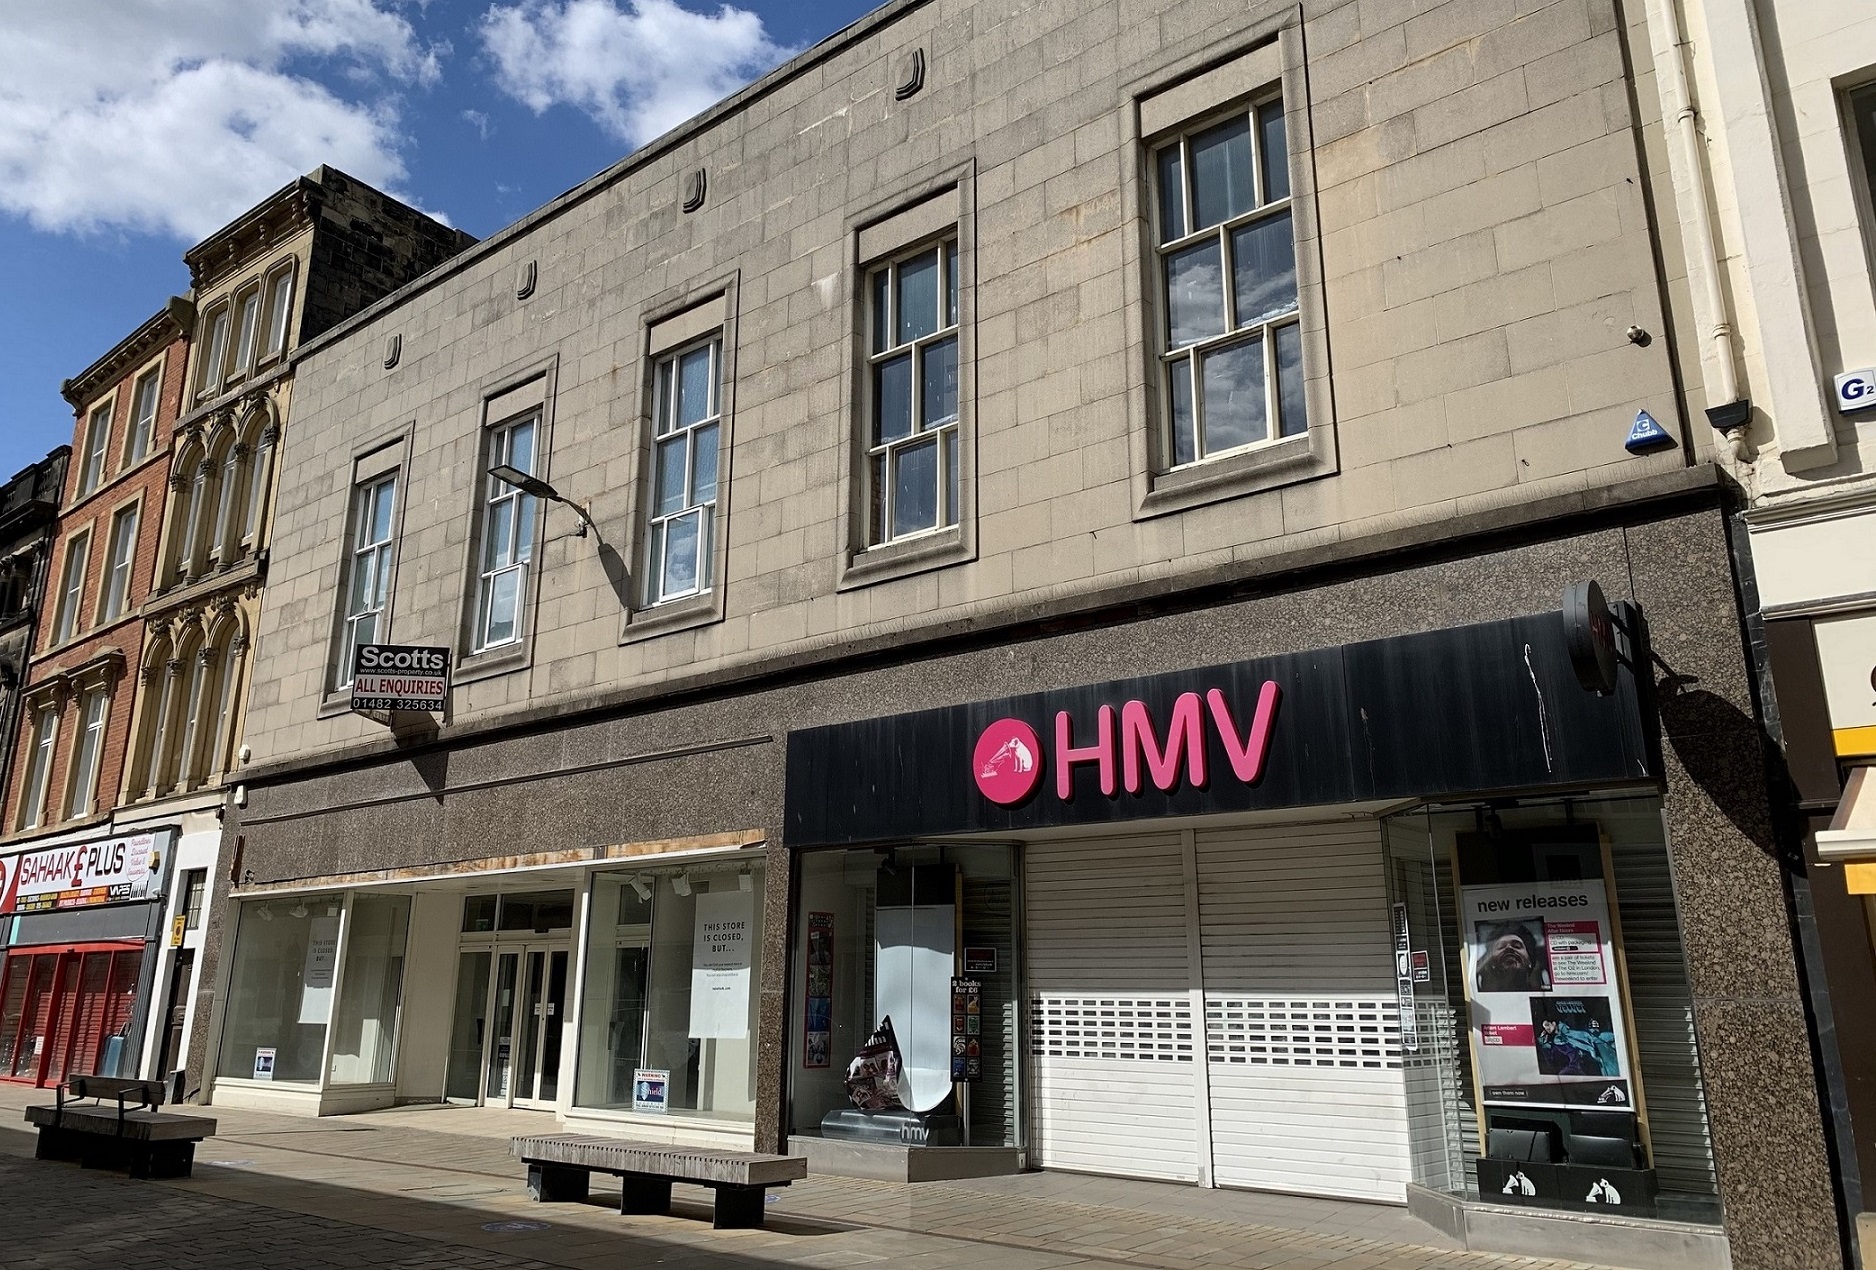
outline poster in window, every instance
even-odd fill
[[[826,912],[808,913],[806,929],[806,981],[803,1067],[808,1068],[826,1068],[831,1066],[832,988],[834,949],[834,914]]]
[[[303,967],[298,1022],[302,1024],[327,1024],[330,1018],[339,938],[339,917],[323,916],[311,920]]]
[[[690,1037],[699,1039],[747,1039],[753,943],[753,892],[725,891],[697,895],[691,981]]]
[[[1487,1105],[1632,1110],[1634,1100],[1624,1017],[1614,966],[1613,931],[1604,881],[1592,879],[1462,887],[1461,896],[1466,983],[1482,1098]]]
[[[669,1069],[657,1069],[635,1068],[633,1075],[633,1112],[664,1114],[668,1109]]]

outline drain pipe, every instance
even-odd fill
[[[1713,350],[1709,400],[1720,402],[1706,410],[1709,421],[1723,439],[1726,453],[1739,465],[1750,464],[1746,433],[1752,404],[1740,396],[1732,342],[1732,320],[1721,283],[1721,265],[1715,237],[1699,117],[1693,101],[1683,50],[1686,45],[1675,0],[1649,0],[1656,71],[1660,78],[1665,117],[1672,119],[1671,136],[1679,152],[1685,193],[1691,205],[1691,215],[1680,219],[1689,244],[1686,254],[1692,288],[1710,326],[1707,337]]]

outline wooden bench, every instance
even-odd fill
[[[95,1076],[69,1076],[56,1092],[56,1106],[35,1105],[25,1109],[25,1119],[39,1129],[35,1158],[78,1162],[84,1167],[123,1167],[134,1178],[190,1177],[195,1143],[215,1134],[216,1122],[212,1118],[159,1112],[164,1087],[158,1082]]]
[[[766,1188],[786,1185],[807,1175],[806,1158],[694,1147],[649,1144],[595,1136],[567,1134],[516,1137],[511,1140],[511,1152],[527,1164],[529,1197],[539,1202],[580,1201],[587,1197],[591,1172],[619,1175],[622,1179],[621,1214],[668,1214],[674,1180],[710,1187],[714,1192],[714,1228],[758,1228],[763,1224]]]

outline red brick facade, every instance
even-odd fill
[[[118,799],[128,754],[144,637],[141,607],[150,594],[159,559],[169,482],[173,434],[182,406],[189,343],[175,315],[159,314],[67,388],[76,414],[74,450],[81,457],[70,465],[38,635],[23,694],[26,704],[0,824],[0,842],[30,838],[107,820]],[[85,727],[84,704],[88,694],[101,688],[108,694],[103,740],[89,809],[70,807],[74,769]],[[129,584],[119,617],[101,622],[115,517],[134,504],[137,518]],[[36,826],[21,827],[38,720],[49,703],[60,715],[44,805]],[[141,459],[128,461],[137,383],[154,368],[159,368],[161,386],[152,434]],[[96,488],[80,496],[85,466],[80,448],[90,444],[90,412],[108,399],[113,400],[109,444]],[[87,543],[83,585],[71,636],[58,640],[67,603],[67,559],[81,538]]]

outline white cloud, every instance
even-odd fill
[[[629,145],[640,145],[711,106],[792,53],[770,40],[758,15],[725,4],[713,14],[688,10],[669,0],[627,0],[622,8],[615,0],[522,0],[489,8],[480,30],[500,88],[539,114],[560,103],[586,112],[611,134]]]
[[[435,83],[447,45],[426,48],[391,0],[91,0],[35,3],[0,5],[0,208],[48,231],[135,229],[195,239],[213,231],[295,176],[328,162],[382,188],[393,188],[405,176],[394,86]],[[344,95],[305,73],[314,60],[339,73]]]

